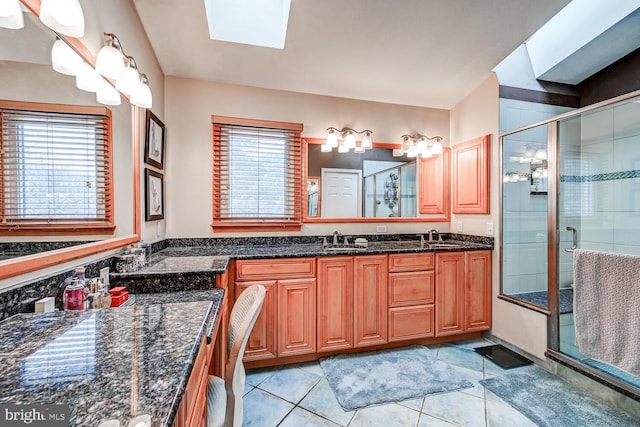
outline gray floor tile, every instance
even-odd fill
[[[473,388],[468,388],[460,390],[461,392],[475,396],[480,398],[484,398],[485,387],[479,383],[484,377],[482,372],[460,367],[458,367],[458,372],[462,373],[465,379],[466,379],[475,385]]]
[[[423,405],[422,412],[447,421],[467,427],[473,427],[477,426],[481,427],[485,427],[485,410],[484,399],[460,392],[453,392],[429,396],[427,396]]]
[[[452,342],[446,345],[452,345],[458,347],[467,349],[472,350],[477,347],[482,347],[496,344],[488,339],[482,338],[475,338],[477,339],[472,339],[457,341]]]
[[[374,406],[358,410],[349,426],[352,427],[370,427],[374,426],[387,427],[416,427],[419,419],[419,412],[397,404],[388,404],[386,405]]]
[[[243,426],[248,427],[276,427],[294,407],[291,403],[265,392],[256,387],[243,398]]]
[[[246,384],[253,385],[251,386],[256,386],[266,379],[270,377],[280,369],[279,367],[272,367],[266,368],[253,369],[246,372]]]
[[[321,377],[325,376],[325,374],[320,365],[317,361],[313,361],[315,362],[307,362],[294,365],[296,367],[306,372],[312,373]]]
[[[259,388],[281,398],[293,403],[298,403],[321,378],[317,375],[298,368],[293,368],[289,369],[283,369],[277,372],[270,377],[259,384]]]
[[[412,399],[399,402],[397,403],[401,405],[417,411],[420,411],[422,407],[424,401],[424,397],[420,398],[414,399]]]
[[[530,427],[536,427],[536,424],[514,408],[508,405],[498,403],[494,401],[486,400],[487,427],[502,427],[507,426]]]
[[[453,365],[469,369],[480,372],[483,372],[483,357],[475,351],[460,347],[443,345],[438,350],[437,354],[438,358]]]
[[[297,406],[285,419],[278,427],[324,427],[324,426],[331,427],[338,427],[338,425],[326,419],[320,417]]]
[[[346,426],[352,418],[355,412],[353,411],[345,411],[339,404],[326,378],[322,378],[305,397],[300,403],[299,406],[330,420],[342,426]]]
[[[437,418],[435,418],[425,414],[421,414],[419,422],[417,427],[452,427],[456,426],[456,425]]]

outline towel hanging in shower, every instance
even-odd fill
[[[640,376],[640,256],[635,256],[576,249],[573,254],[574,288],[574,317],[578,349],[585,356],[607,363],[636,376]]]

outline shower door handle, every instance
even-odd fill
[[[577,250],[577,231],[574,227],[568,226],[566,228],[567,231],[572,231],[572,236],[573,242],[572,247],[568,248],[563,249],[567,252],[573,252],[576,248]]]

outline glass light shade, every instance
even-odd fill
[[[526,163],[531,163],[532,159],[528,157],[520,157],[519,159],[519,163],[525,164]]]
[[[412,144],[411,143],[410,139],[408,137],[404,137],[402,143],[402,150],[406,152],[410,149]]]
[[[407,152],[407,156],[411,158],[413,158],[417,156],[418,155],[418,151],[415,146],[412,146]]]
[[[130,102],[135,105],[139,107],[148,109],[152,107],[152,94],[150,88],[147,83],[141,83],[135,91],[131,94],[130,98]]]
[[[432,150],[431,150],[434,155],[437,155],[442,154],[443,150],[443,148],[441,142],[438,140],[436,140],[432,146]]]
[[[370,133],[368,132],[366,132],[361,142],[361,147],[363,147],[365,149],[371,149],[372,147],[372,138]]]
[[[354,153],[358,153],[360,154],[365,152],[365,148],[361,146],[356,146],[354,149]]]
[[[503,182],[506,183],[510,181],[510,179],[509,175],[505,174],[503,177]]]
[[[349,148],[346,145],[342,144],[338,146],[338,152],[341,153],[347,153],[349,152]]]
[[[321,152],[330,152],[332,151],[332,147],[325,143],[321,145]]]
[[[42,0],[40,8],[40,13],[39,18],[46,26],[55,31],[71,37],[80,38],[84,36],[84,17],[83,12],[78,0]]]
[[[420,153],[423,158],[429,158],[433,157],[433,154],[429,147],[428,146],[423,149]]]
[[[416,144],[418,151],[422,152],[427,149],[428,145],[427,144],[427,140],[424,138],[420,138],[420,139]]]
[[[535,158],[532,158],[530,161],[531,164],[533,165],[542,164],[543,162],[543,160]]]
[[[346,135],[345,137],[344,144],[348,149],[352,149],[356,147],[356,139],[354,135],[350,130]]]
[[[533,158],[535,154],[535,150],[533,148],[527,147],[524,154],[524,157]]]
[[[518,180],[522,182],[527,181],[529,180],[528,176],[524,175],[519,175],[518,178]]]
[[[394,156],[392,157],[402,157],[404,153],[405,152],[401,149],[393,149],[392,155]]]
[[[90,92],[97,92],[99,88],[103,81],[102,77],[89,65],[84,61],[76,75],[76,87],[82,90]]]
[[[122,76],[125,66],[123,57],[120,51],[112,46],[106,45],[99,50],[96,61],[96,71],[105,77],[117,80]]]
[[[547,159],[547,153],[545,149],[538,149],[535,153],[535,158],[542,160]]]
[[[121,97],[119,92],[110,84],[103,80],[102,79],[102,83],[98,89],[96,96],[97,102],[106,105],[121,105]]]
[[[68,45],[64,41],[57,39],[52,47],[51,56],[52,66],[55,71],[63,74],[75,76],[80,70],[84,62],[82,58]]]
[[[139,87],[141,85],[140,76],[137,70],[129,66],[124,68],[123,73],[121,77],[117,79],[116,84],[116,89],[121,92],[127,95],[131,95],[133,93],[137,90],[140,90]]]
[[[24,20],[23,15],[20,4],[19,0],[4,0],[0,2],[0,27],[11,29],[20,29],[24,27]]]
[[[338,146],[338,140],[337,135],[334,130],[330,130],[327,136],[326,143],[330,148],[334,148]]]

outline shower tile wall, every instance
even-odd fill
[[[509,294],[547,290],[547,195],[531,195],[529,181],[503,183],[503,213],[502,224],[503,246],[503,291]],[[570,108],[553,106],[520,101],[500,99],[500,131],[506,131],[549,118],[570,110]],[[512,135],[505,141],[504,154],[505,166],[503,172],[512,172],[527,173],[531,171],[529,163],[509,162],[509,157],[522,156],[527,145],[534,144],[546,146],[547,136],[547,125]]]

